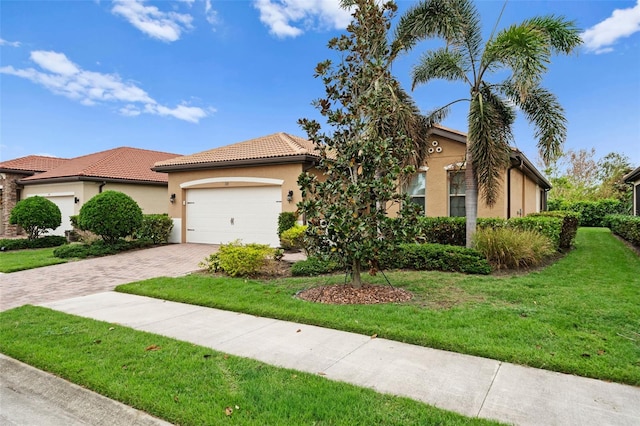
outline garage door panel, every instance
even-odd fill
[[[277,236],[277,222],[278,216],[281,211],[281,187],[261,187],[224,188],[208,189],[192,189],[187,191],[187,237],[187,242],[212,243],[226,243],[239,239],[246,243],[253,242],[277,246],[279,242]]]
[[[55,230],[49,231],[47,235],[55,235],[64,236],[66,230],[70,230],[73,229],[70,220],[70,216],[74,215],[74,196],[44,196],[58,206],[61,213],[61,225],[57,228]]]

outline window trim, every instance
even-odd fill
[[[451,201],[453,197],[462,198],[466,203],[466,182],[465,185],[465,189],[461,194],[457,191],[453,195],[451,190],[453,177],[454,175],[461,174],[463,177],[463,184],[464,180],[465,169],[460,168],[452,170],[451,169],[447,170],[447,205],[447,209],[448,217],[466,217],[466,207],[464,207],[464,214],[461,216],[452,216],[452,210]]]

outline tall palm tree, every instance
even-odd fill
[[[553,16],[535,17],[492,34],[483,46],[479,14],[471,0],[422,0],[402,16],[398,24],[394,46],[397,51],[410,50],[420,41],[429,38],[439,38],[445,41],[445,46],[425,53],[412,71],[413,87],[437,79],[467,83],[470,88],[470,97],[453,101],[436,112],[441,118],[452,104],[464,101],[469,102],[465,180],[466,188],[465,197],[467,246],[471,245],[471,236],[475,232],[479,189],[487,206],[494,206],[500,191],[500,176],[508,164],[510,152],[509,143],[513,139],[512,128],[518,107],[534,126],[541,157],[546,163],[560,155],[566,132],[564,112],[554,94],[539,85],[553,54],[568,54],[581,44],[578,30],[572,21]],[[487,80],[493,72],[507,70],[509,75],[502,82],[492,83]]]

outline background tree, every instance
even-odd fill
[[[419,160],[418,147],[410,136],[416,134],[427,136],[422,130],[427,124],[426,120],[418,115],[416,107],[390,72],[394,54],[387,40],[391,17],[397,9],[393,1],[382,5],[373,0],[344,1],[342,6],[354,6],[353,20],[347,29],[348,34],[331,40],[328,47],[340,53],[340,62],[334,64],[329,60],[322,62],[316,67],[315,76],[322,79],[325,86],[325,97],[313,102],[332,130],[324,134],[316,120],[302,119],[299,122],[316,146],[321,159],[318,169],[322,174],[321,179],[311,173],[303,173],[298,180],[304,197],[299,207],[307,219],[310,250],[334,258],[351,270],[352,286],[361,287],[361,271],[365,268],[376,271],[379,258],[392,249],[394,242],[394,230],[386,213],[391,204],[398,203],[399,221],[415,219],[418,209],[401,194],[399,182],[416,169],[406,163]]]
[[[55,229],[61,225],[61,213],[57,205],[51,201],[41,196],[33,196],[20,201],[15,206],[11,211],[10,220],[10,224],[16,224],[22,227],[28,233],[28,239],[34,239],[38,238],[40,234],[47,231],[47,229]]]
[[[79,213],[78,222],[80,229],[90,231],[101,236],[106,243],[111,244],[115,243],[119,238],[123,238],[132,234],[141,227],[143,217],[142,212],[135,200],[123,193],[115,191],[105,191],[98,194],[93,197],[83,205]]]
[[[539,149],[546,164],[559,155],[566,136],[564,112],[554,95],[539,85],[553,53],[571,53],[581,42],[579,31],[572,22],[553,16],[532,18],[492,34],[483,46],[479,12],[470,0],[423,0],[402,16],[396,31],[395,49],[410,50],[420,41],[429,38],[439,38],[445,41],[445,47],[426,52],[412,71],[413,87],[437,79],[462,82],[470,87],[470,97],[453,101],[437,112],[442,115],[452,103],[469,102],[465,181],[466,188],[465,197],[467,246],[471,244],[476,225],[479,190],[487,206],[493,206],[498,198],[502,172],[508,165],[516,106],[520,109],[528,120],[535,126]],[[501,82],[493,83],[488,80],[489,75],[507,70],[509,76]]]

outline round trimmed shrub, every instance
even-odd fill
[[[55,229],[61,225],[61,213],[57,205],[51,201],[41,196],[33,196],[20,201],[15,206],[11,211],[10,220],[10,224],[16,224],[22,227],[28,234],[30,240],[38,238],[39,235],[49,229]]]
[[[111,244],[115,243],[118,239],[131,235],[139,229],[142,223],[143,217],[141,209],[135,201],[130,197],[123,193],[115,191],[105,191],[95,196],[82,206],[78,219],[78,224],[81,230],[90,231],[102,237],[105,242]]]

